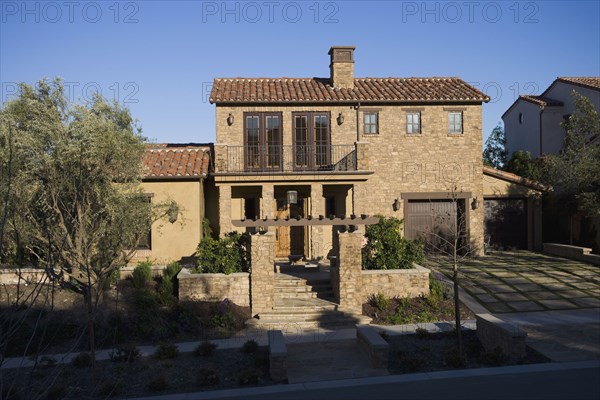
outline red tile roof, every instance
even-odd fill
[[[145,179],[160,178],[205,178],[209,172],[210,154],[210,146],[193,144],[148,144],[143,159],[146,169]]]
[[[549,98],[549,97],[534,95],[522,95],[518,97],[529,102],[530,102],[538,105],[542,107],[551,106],[564,106],[563,102]]]
[[[341,102],[416,103],[428,102],[443,103],[458,103],[489,102],[489,97],[474,87],[459,78],[432,77],[434,78],[355,78],[355,88],[333,88],[326,78],[216,78],[209,99],[211,103],[257,103],[290,102],[295,103],[326,102],[337,103]]]
[[[600,77],[558,77],[556,81],[560,81],[564,82],[578,85],[594,89],[600,90]]]
[[[552,186],[549,186],[533,180],[525,178],[513,173],[496,169],[492,167],[484,165],[483,168],[483,173],[486,175],[491,176],[510,182],[523,185],[530,188],[544,192],[548,192],[553,190]]]

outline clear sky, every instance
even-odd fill
[[[403,77],[458,76],[485,91],[493,100],[483,107],[483,133],[485,139],[518,94],[542,93],[557,76],[600,76],[600,1],[457,1],[453,2],[393,1],[171,1],[0,1],[0,78],[2,103],[14,95],[16,82],[34,83],[44,77],[62,76],[72,99],[89,99],[93,91],[100,90],[104,96],[125,103],[140,122],[147,137],[157,142],[209,142],[215,139],[215,107],[207,101],[213,77],[329,77],[327,50],[332,45],[355,45],[356,77]]]

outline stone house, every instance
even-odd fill
[[[559,77],[540,95],[521,95],[502,116],[506,134],[506,146],[509,155],[518,150],[529,151],[534,158],[544,154],[557,154],[563,146],[565,131],[560,124],[573,113],[576,108],[572,94],[574,90],[590,100],[598,112],[600,112],[600,77]]]
[[[207,205],[207,214],[219,234],[243,228],[233,222],[244,220],[345,217],[361,214],[391,216],[404,219],[404,234],[412,239],[430,230],[444,228],[433,225],[455,223],[461,217],[472,243],[482,252],[484,239],[482,140],[482,103],[490,100],[488,96],[456,77],[407,78],[355,78],[354,73],[354,47],[335,47],[330,48],[330,77],[324,78],[215,78],[209,101],[216,106],[216,142],[214,146],[214,171],[207,194],[216,206]],[[311,259],[325,258],[332,253],[336,226],[280,226],[275,228],[275,258],[295,256]]]

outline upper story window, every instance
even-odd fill
[[[293,113],[293,148],[294,168],[309,168],[329,165],[331,158],[331,146],[329,113],[319,112],[307,112],[301,113]]]
[[[151,250],[152,248],[151,221],[148,221],[147,231],[143,233],[138,240],[136,247],[136,250]],[[145,203],[150,203],[153,196],[153,194],[147,194],[140,196],[138,200]]]
[[[462,134],[463,132],[463,123],[462,119],[463,115],[462,112],[449,112],[448,115],[448,132],[451,134]]]
[[[379,133],[378,124],[378,113],[376,112],[364,112],[363,116],[364,126],[364,134],[377,134]]]
[[[282,120],[281,113],[244,113],[244,160],[245,168],[251,170],[276,169],[280,169],[282,165]]]
[[[409,134],[421,134],[420,112],[407,112],[406,115],[406,133]]]

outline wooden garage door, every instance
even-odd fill
[[[489,244],[492,249],[502,250],[517,249],[527,249],[527,220],[526,199],[484,199],[485,223],[485,239]]]
[[[457,202],[442,200],[410,200],[408,204],[406,212],[405,236],[410,239],[416,239],[420,237],[428,238],[428,236],[447,233],[454,232],[457,221]]]

